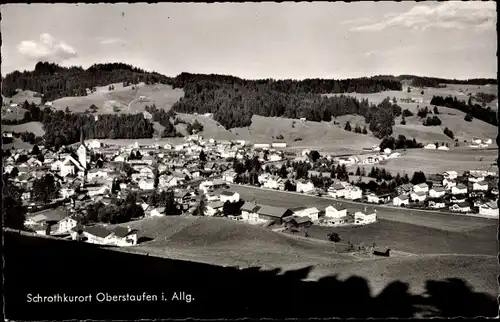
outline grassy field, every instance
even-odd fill
[[[220,265],[232,265],[253,266],[309,265],[322,261],[327,257],[329,262],[338,261],[353,260],[354,258],[348,254],[337,254],[333,243],[313,240],[301,239],[295,237],[273,232],[265,228],[254,226],[224,218],[200,217],[190,217],[180,216],[178,217],[148,218],[128,223],[126,224],[132,228],[140,229],[140,236],[154,239],[140,244],[136,247],[152,253],[173,258],[191,260]]]
[[[26,142],[24,142],[19,138],[14,138],[13,142],[8,144],[4,144],[2,145],[2,149],[8,149],[15,148],[13,149],[31,150],[33,146],[33,145],[30,144]]]
[[[12,101],[12,103],[23,104],[26,100],[29,103],[41,104],[41,97],[37,97],[34,95],[38,93],[28,90],[18,90],[18,92],[13,96],[9,98],[6,97],[2,95],[2,98],[4,102],[10,104]]]
[[[109,91],[108,86],[98,87],[95,92],[86,96],[78,97],[63,97],[52,102],[55,109],[63,110],[67,107],[74,112],[84,112],[93,104],[98,107],[97,114],[105,114],[114,113],[114,106],[121,110],[117,113],[138,113],[143,112],[145,106],[155,104],[158,109],[168,109],[184,95],[182,89],[172,89],[171,86],[162,84],[146,85],[143,83],[137,84],[134,90],[131,85],[125,88],[121,83],[113,84],[114,90]],[[140,99],[141,96],[146,96],[145,100]]]
[[[290,208],[309,205],[317,207],[321,209],[330,205],[339,205],[345,207],[348,212],[363,211],[367,207],[377,210],[377,218],[387,220],[405,223],[450,232],[462,232],[497,225],[497,220],[448,214],[426,211],[413,211],[408,209],[385,207],[355,203],[342,200],[337,200],[296,193],[292,193],[263,189],[249,187],[238,185],[231,185],[229,190],[238,192],[242,199],[249,201],[254,200],[259,203]]]
[[[24,124],[16,125],[2,125],[2,131],[15,132],[24,132],[26,131],[34,133],[37,136],[43,136],[44,134],[43,125],[39,122],[29,122]]]
[[[432,230],[412,225],[403,226],[398,223],[384,221],[367,227],[339,230],[340,236],[346,240],[365,242],[371,238],[396,250],[414,251],[404,254],[395,250],[390,258],[383,258],[342,253],[342,247],[329,242],[276,233],[263,228],[221,218],[197,217],[186,217],[182,216],[144,219],[126,224],[140,230],[140,236],[154,239],[132,247],[130,251],[146,252],[152,255],[225,266],[258,267],[265,269],[274,269],[279,268],[284,271],[310,266],[314,267],[306,279],[315,280],[325,276],[336,275],[342,280],[354,275],[365,277],[369,281],[373,294],[377,293],[392,281],[399,280],[409,284],[412,290],[422,291],[428,278],[444,279],[449,277],[466,279],[477,291],[495,293],[493,281],[496,276],[496,248],[491,240],[480,240],[476,231],[470,232],[467,236]],[[468,251],[473,251],[475,255],[463,255]],[[309,228],[310,234],[316,234],[313,228]],[[397,241],[397,247],[391,247]]]
[[[444,172],[453,170],[462,173],[469,170],[478,169],[498,171],[495,160],[498,156],[498,149],[472,149],[458,148],[447,151],[420,149],[408,149],[403,156],[395,159],[389,159],[378,164],[376,166],[380,168],[384,168],[394,174],[398,173],[402,174],[406,172],[410,177],[416,169],[428,174],[440,174]],[[359,166],[365,168],[367,172],[371,169],[372,165]],[[354,172],[358,165],[348,167]]]

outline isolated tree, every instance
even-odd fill
[[[206,155],[204,151],[202,150],[199,155],[199,158],[201,162],[206,162]]]
[[[282,164],[281,168],[279,169],[278,174],[280,177],[280,178],[284,179],[287,178],[288,174],[287,168],[286,168],[285,164]]]
[[[349,131],[353,130],[352,129],[350,124],[348,120],[345,125],[345,126],[344,130]]]
[[[420,94],[423,95],[424,95],[424,91],[422,90]]]
[[[465,121],[470,122],[474,119],[473,118],[471,114],[469,113],[468,112],[464,118]]]
[[[38,155],[40,153],[40,149],[39,149],[38,145],[35,144],[32,149],[31,151],[31,155]]]
[[[421,171],[416,171],[418,172],[414,172],[413,176],[410,182],[414,185],[417,185],[421,183],[425,183],[427,181],[426,178],[425,174]]]
[[[406,122],[404,117],[403,117],[400,123],[402,125],[406,125]]]
[[[317,161],[320,157],[320,153],[318,151],[314,150],[309,153],[309,157],[313,163]]]
[[[434,114],[440,114],[438,109],[437,106],[434,106],[433,111]]]
[[[366,135],[367,133],[368,135],[368,132],[366,126],[364,126],[362,132],[362,133]]]
[[[341,241],[341,239],[338,233],[334,232],[332,232],[327,235],[329,241],[336,243]]]
[[[408,87],[407,92],[410,93],[411,91],[411,87]]]
[[[205,197],[203,194],[200,199],[193,213],[194,216],[204,216],[206,212],[207,209],[206,204]]]

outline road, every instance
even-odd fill
[[[259,203],[290,208],[309,205],[319,207],[325,207],[329,205],[346,207],[349,212],[362,211],[366,208],[377,210],[377,218],[392,221],[407,223],[432,228],[451,231],[463,231],[470,230],[487,226],[496,225],[498,219],[483,218],[460,215],[449,214],[429,211],[390,207],[379,205],[372,205],[344,200],[338,200],[331,198],[320,197],[292,192],[279,191],[247,186],[230,184],[231,190],[238,192],[245,201],[254,200]]]

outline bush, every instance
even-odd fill
[[[414,115],[410,110],[406,109],[403,111],[403,116],[405,117],[409,117]]]
[[[470,122],[474,119],[473,118],[471,114],[467,114],[464,118],[465,121]]]
[[[443,132],[446,135],[452,139],[454,139],[454,134],[451,130],[446,127]]]
[[[437,116],[433,116],[431,119],[431,117],[427,117],[427,118],[423,123],[424,126],[437,126],[441,125],[442,122],[441,121]]]
[[[406,125],[406,122],[404,118],[403,118],[400,123],[402,125]]]
[[[285,139],[283,138],[285,137],[281,134],[279,134],[276,138],[276,139],[281,140]]]
[[[298,137],[293,140],[295,141],[302,141],[302,138],[300,137]]]

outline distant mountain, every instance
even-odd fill
[[[33,71],[15,71],[2,78],[2,96],[11,97],[16,94],[16,89],[29,90],[42,94],[42,102],[49,101],[68,96],[87,96],[87,90],[99,86],[105,86],[109,84],[125,82],[128,84],[136,84],[140,82],[151,83],[169,83],[171,79],[156,72],[148,72],[138,68],[122,63],[116,63],[96,64],[86,69],[79,67],[63,67],[54,63],[42,62],[38,62]]]

